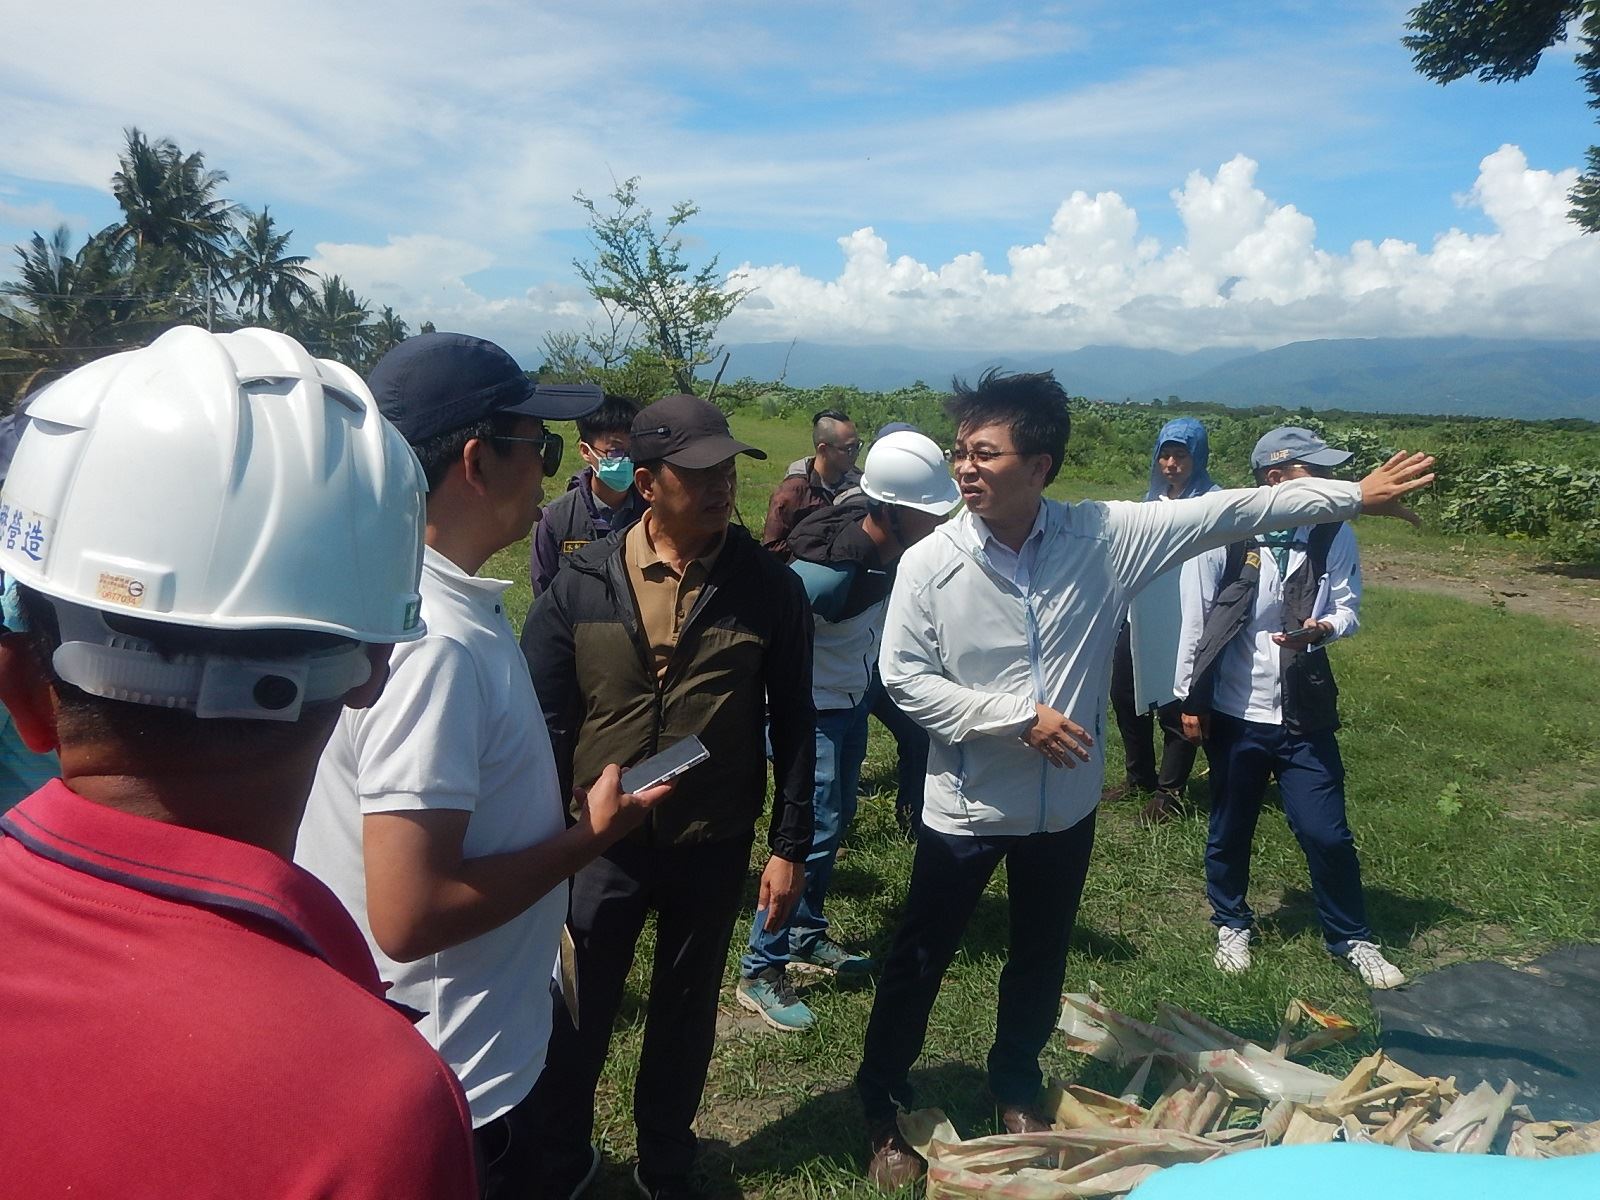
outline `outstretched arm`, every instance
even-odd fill
[[[1105,503],[1115,573],[1129,596],[1141,590],[1151,579],[1174,564],[1209,549],[1263,532],[1351,518],[1361,513],[1417,521],[1415,514],[1400,502],[1404,496],[1434,481],[1431,456],[1400,452],[1358,483],[1310,478],[1293,479],[1273,487],[1222,490],[1198,497],[1161,504]]]

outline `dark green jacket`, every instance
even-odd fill
[[[628,579],[622,530],[577,552],[539,598],[524,628],[522,644],[550,733],[564,788],[590,783],[609,762],[629,766],[691,734],[700,736],[710,758],[679,777],[673,794],[656,809],[641,836],[672,845],[749,837],[763,808],[767,774],[765,715],[769,714],[775,790],[768,845],[779,857],[802,863],[811,848],[815,757],[815,714],[811,694],[812,618],[799,580],[740,527],[732,527],[658,682]]]

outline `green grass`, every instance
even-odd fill
[[[1397,963],[1412,975],[1466,957],[1524,958],[1564,941],[1600,939],[1600,652],[1594,639],[1543,621],[1442,597],[1369,588],[1360,636],[1332,650],[1341,685],[1350,814],[1360,850],[1372,924]],[[1152,832],[1134,824],[1135,804],[1105,806],[1068,972],[1069,989],[1099,984],[1113,1006],[1148,1017],[1160,1000],[1173,1000],[1249,1035],[1270,1038],[1289,998],[1297,996],[1355,1019],[1365,1032],[1357,1043],[1327,1052],[1321,1063],[1333,1071],[1374,1046],[1375,1023],[1365,992],[1323,952],[1301,855],[1280,814],[1269,808],[1257,834],[1251,895],[1265,934],[1251,973],[1230,978],[1213,971],[1202,871],[1203,811]],[[731,996],[748,917],[743,914],[729,955],[723,1022],[699,1123],[702,1180],[715,1192],[790,1198],[871,1194],[860,1176],[864,1146],[851,1082],[873,994],[816,982],[801,991],[819,1019],[809,1034],[779,1036],[750,1024]],[[916,1082],[921,1102],[942,1106],[967,1136],[992,1129],[981,1067],[993,1031],[995,991],[1007,940],[1004,872],[992,882],[939,997]],[[844,941],[881,953],[887,947],[907,885],[911,854],[892,823],[893,745],[874,723],[858,819],[836,873],[828,911]],[[608,1161],[596,1197],[631,1196],[631,1086],[642,1034],[643,967],[635,967],[595,1116]],[[738,505],[747,522],[758,525],[771,483],[807,443],[802,425],[735,416],[734,433],[770,451],[770,461],[742,469]],[[1093,1084],[1117,1082],[1117,1074],[1051,1046],[1046,1069]],[[1132,493],[1135,486],[1064,480],[1051,491],[1070,497]],[[485,573],[526,579],[526,547],[515,547],[492,560]],[[1190,791],[1199,809],[1207,800],[1203,757]],[[1110,722],[1107,762],[1119,765],[1121,750]],[[527,602],[525,584],[509,603],[518,621]],[[759,855],[753,860],[745,907],[752,910]],[[637,962],[649,962],[648,929]]]

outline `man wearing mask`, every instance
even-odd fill
[[[1357,540],[1348,523],[1302,525],[1211,550],[1183,567],[1183,631],[1179,657],[1184,731],[1196,742],[1204,741],[1211,768],[1211,801],[1206,861],[1207,892],[1219,938],[1213,964],[1224,973],[1241,973],[1250,967],[1253,914],[1246,899],[1252,839],[1269,779],[1278,780],[1285,817],[1304,851],[1327,950],[1372,988],[1398,987],[1406,977],[1383,956],[1367,923],[1358,857],[1347,819],[1343,766],[1337,743],[1337,691],[1326,646],[1358,631],[1361,588]],[[1263,435],[1252,452],[1251,465],[1263,489],[1280,490],[1301,480],[1327,480],[1350,456],[1304,428],[1284,427]]]
[[[635,522],[645,505],[633,485],[634,466],[630,454],[630,427],[640,408],[632,399],[608,395],[594,411],[577,418],[578,449],[585,465],[569,482],[566,492],[544,507],[531,539],[531,581],[535,597],[546,590],[556,573],[577,550]]]
[[[1167,589],[1156,580],[1135,603],[1135,615],[1121,626],[1112,663],[1111,702],[1124,745],[1125,787],[1109,790],[1105,799],[1117,799],[1130,793],[1150,796],[1139,817],[1142,824],[1164,823],[1179,814],[1197,748],[1182,733],[1180,706],[1173,698],[1156,709],[1163,742],[1159,771],[1152,748],[1152,714],[1136,704],[1131,624],[1134,620],[1176,627],[1180,618],[1175,575],[1169,575]],[[1219,489],[1208,474],[1209,446],[1204,425],[1191,417],[1169,420],[1159,432],[1151,456],[1150,479],[1144,502],[1161,502],[1203,495]],[[1167,656],[1164,689],[1175,677],[1175,661]]]

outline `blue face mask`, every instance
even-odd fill
[[[595,468],[595,472],[602,484],[616,491],[626,491],[632,484],[635,466],[630,457],[610,458],[598,459]]]

